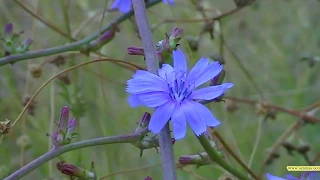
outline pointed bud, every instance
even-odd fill
[[[131,46],[133,47],[129,47],[128,50],[128,54],[131,55],[140,55],[144,56],[144,51],[142,47],[137,47]]]
[[[86,179],[95,179],[96,175],[92,172],[78,167],[71,164],[64,163],[64,161],[62,161],[57,163],[57,169],[62,173],[73,178]]]
[[[25,39],[24,43],[20,46],[16,48],[16,51],[20,53],[23,53],[29,51],[29,49],[32,43],[32,40],[30,38],[26,38],[28,39]]]
[[[74,118],[70,118],[69,123],[68,121],[68,126],[66,138],[71,141],[72,137],[73,139],[76,134],[74,131],[75,131],[76,125],[76,119]]]
[[[178,42],[181,40],[183,33],[183,29],[179,28],[175,27],[177,28],[175,28],[172,30],[168,40],[169,40],[169,45],[172,50],[176,50],[177,46],[178,46]]]
[[[98,38],[90,43],[88,46],[84,47],[80,50],[82,53],[89,54],[91,50],[92,51],[95,51],[99,49],[106,44],[113,40],[116,34],[116,33],[120,31],[119,27],[115,24],[113,24],[111,29],[108,31],[104,33]]]
[[[11,23],[9,23],[5,25],[4,30],[4,35],[7,42],[10,38],[11,40],[11,38],[13,34],[13,24]]]
[[[61,111],[60,119],[59,124],[59,129],[66,130],[68,128],[69,116],[69,108],[66,106],[64,106]]]
[[[151,114],[147,112],[145,112],[139,123],[137,128],[136,128],[135,132],[139,132],[140,131],[149,125],[149,123],[151,118]]]
[[[179,157],[178,161],[179,161],[180,164],[189,165],[197,165],[197,167],[199,167],[203,165],[207,165],[212,163],[212,162],[209,156],[206,152],[202,152],[202,153],[191,155],[186,155]]]

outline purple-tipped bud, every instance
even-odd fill
[[[128,54],[133,55],[140,55],[144,56],[144,51],[142,47],[137,47],[131,46],[133,47],[129,47],[128,50]]]
[[[148,126],[151,118],[151,114],[147,112],[145,112],[139,123],[137,128],[136,128],[135,132],[137,132]]]
[[[93,179],[95,178],[95,174],[94,173],[84,169],[78,167],[71,164],[64,163],[64,161],[62,161],[57,163],[57,169],[62,173],[68,176],[73,177],[77,177],[83,179]]]
[[[174,28],[171,32],[170,36],[169,37],[169,44],[172,50],[173,49],[175,50],[178,44],[178,43],[182,37],[183,33],[183,29],[179,28],[175,27],[177,28]]]
[[[59,129],[64,130],[66,130],[68,128],[69,116],[69,108],[66,106],[64,106],[61,111],[60,119],[59,124]]]
[[[13,24],[11,23],[9,23],[5,25],[4,30],[4,34],[6,39],[10,39],[13,34]]]
[[[70,118],[69,120],[69,108],[66,106],[64,106],[61,111],[61,114],[59,123],[57,131],[55,132],[53,137],[52,138],[53,143],[55,147],[58,147],[62,145],[68,144],[70,143],[72,138],[77,134],[74,132],[76,127],[76,121],[74,118]]]
[[[197,165],[197,167],[204,165],[211,164],[212,162],[209,156],[206,152],[202,152],[202,153],[191,155],[187,155],[181,156],[178,160],[180,164],[189,165],[193,164],[196,165]]]
[[[152,180],[152,178],[148,176],[145,178],[143,179],[145,180]]]
[[[32,44],[32,40],[30,38],[26,38],[28,39],[25,39],[24,44],[23,42],[24,47],[28,49],[31,45]]]

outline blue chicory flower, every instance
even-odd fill
[[[293,176],[293,175],[288,174],[285,178],[283,178],[276,176],[273,175],[268,173],[266,175],[267,180],[320,180],[320,173],[318,172],[305,172],[301,175],[302,176],[298,178]]]
[[[111,10],[117,9],[118,8],[120,12],[125,13],[129,12],[131,10],[132,0],[115,0],[112,5],[111,8]],[[173,1],[175,0],[163,0],[163,3],[167,4],[171,3],[169,4],[173,5]]]
[[[207,130],[207,126],[214,127],[219,125],[220,123],[213,115],[207,107],[196,101],[199,100],[211,100],[225,94],[226,90],[232,87],[233,83],[224,83],[220,85],[210,86],[196,90],[196,88],[213,78],[221,72],[223,66],[217,62],[212,62],[211,64],[209,58],[201,58],[187,75],[187,68],[186,59],[182,51],[178,49],[173,54],[174,67],[168,64],[163,64],[156,75],[147,71],[139,70],[134,74],[132,79],[128,80],[126,92],[132,94],[128,99],[130,106],[133,107],[144,105],[151,108],[157,108],[150,119],[149,128],[155,134],[159,133],[166,123],[171,119],[175,139],[180,139],[184,137],[186,133],[187,122],[198,137]]]

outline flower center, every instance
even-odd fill
[[[181,79],[175,79],[174,82],[168,83],[169,93],[169,95],[170,97],[178,102],[180,102],[187,98],[191,95],[193,88],[192,89],[191,85],[185,83],[185,81]]]

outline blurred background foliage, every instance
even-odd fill
[[[311,60],[301,61],[302,57],[313,57],[320,56],[320,2],[316,0],[259,0],[253,4],[223,19],[220,23],[226,45],[223,56],[225,62],[226,82],[234,82],[234,87],[226,94],[229,96],[260,101],[261,99],[256,89],[260,89],[267,102],[290,109],[301,109],[316,102],[320,98],[319,63],[307,63]],[[57,127],[51,122],[58,122],[61,107],[66,105],[72,108],[72,114],[80,123],[78,140],[82,140],[104,136],[124,134],[133,132],[145,110],[151,113],[152,109],[142,108],[131,109],[126,100],[128,96],[125,90],[126,82],[134,72],[109,62],[99,62],[76,69],[57,79],[44,88],[36,98],[32,108],[27,111],[9,133],[2,140],[0,147],[0,178],[5,177],[27,163],[40,156],[51,148],[51,140],[45,135]],[[138,149],[129,144],[114,144],[81,149],[64,154],[43,165],[22,179],[62,179],[67,177],[60,174],[56,168],[56,163],[61,160],[87,168],[94,162],[98,176],[101,177],[117,173],[105,179],[142,179],[148,175],[156,180],[162,177],[160,155],[154,150],[146,150],[141,158]],[[240,158],[247,164],[250,158],[260,125],[261,138],[251,166],[254,172],[258,173],[267,151],[291,124],[299,118],[283,113],[277,113],[275,120],[270,120],[259,123],[264,117],[256,113],[256,108],[242,103],[237,104],[239,109],[231,113],[226,107],[231,102],[212,103],[208,105],[217,118],[224,123],[216,129]],[[0,111],[2,119],[15,120],[29,97],[49,78],[70,66],[99,58],[94,53],[87,57],[77,52],[62,53],[64,64],[58,67],[48,62],[58,56],[42,57],[0,67],[1,71]],[[109,8],[112,2],[85,0],[78,1],[72,0],[51,1],[29,0],[19,0],[22,4],[40,17],[53,24],[61,31],[68,32],[66,25],[68,23],[74,38],[81,39],[95,32],[115,18],[122,14],[118,12],[105,12],[103,17],[104,7]],[[220,44],[219,35],[212,39],[208,33],[204,34],[199,42],[198,51],[190,51],[186,48],[187,36],[198,37],[204,22],[170,22],[158,23],[165,19],[203,19],[202,13],[188,0],[176,0],[176,6],[172,8],[161,3],[147,10],[151,27],[157,25],[153,32],[154,42],[164,39],[165,32],[169,33],[174,26],[182,27],[185,32],[180,47],[189,57],[188,63],[191,68],[200,57],[219,54]],[[0,0],[0,23],[1,27],[10,22],[14,25],[15,32],[23,31],[22,37],[30,37],[34,41],[30,50],[35,50],[62,45],[71,42],[32,16],[11,0]],[[119,25],[121,30],[112,41],[101,48],[101,53],[107,56],[144,66],[143,57],[127,55],[127,46],[142,46],[131,22],[128,20]],[[278,151],[281,156],[264,170],[280,176],[287,174],[286,165],[307,165],[305,159],[297,153],[290,156],[282,146]],[[190,166],[178,171],[178,179],[217,179],[223,174],[220,168],[210,165],[198,168]],[[311,159],[320,152],[319,141],[319,124],[307,125],[300,129],[298,135],[313,148],[308,153]],[[204,151],[190,129],[186,138],[174,144],[175,158],[187,154],[193,154]],[[224,13],[236,7],[232,0],[202,0],[202,4],[208,17],[216,16],[218,11]],[[229,50],[237,55],[251,77],[256,83],[255,88],[240,67],[237,61]],[[33,77],[30,65],[42,72],[38,78]],[[242,171],[244,170],[230,157],[232,165]],[[69,19],[67,23],[63,11],[63,7],[67,11]],[[297,145],[299,137],[295,138]]]

